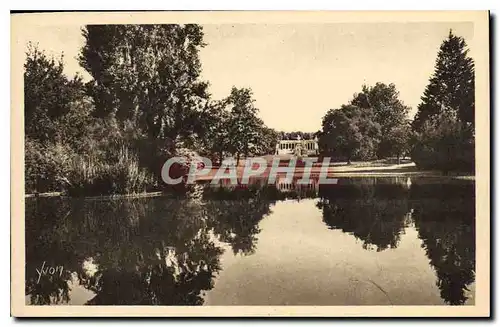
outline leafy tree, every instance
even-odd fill
[[[224,101],[210,101],[207,105],[202,115],[200,115],[200,121],[203,138],[202,136],[204,151],[208,154],[216,155],[220,164],[224,158],[224,153],[229,150],[230,142],[228,134],[230,114],[226,109],[226,105]]]
[[[60,191],[75,151],[85,151],[88,128],[91,121],[92,104],[84,98],[83,85],[79,76],[68,78],[64,73],[63,56],[56,60],[50,57],[31,42],[28,46],[26,60],[24,65],[25,127],[25,187],[27,192],[37,192]]]
[[[56,141],[64,143],[71,147],[76,153],[85,153],[90,151],[88,147],[94,137],[93,130],[94,125],[98,122],[91,116],[94,108],[90,98],[83,96],[76,101],[75,101],[70,104],[68,112],[58,120],[58,129],[56,132]]]
[[[174,139],[192,134],[195,122],[196,111],[202,109],[208,97],[206,91],[207,83],[199,80],[201,65],[198,55],[200,48],[204,46],[202,27],[193,24],[181,25],[171,24],[167,25],[88,25],[84,29],[85,44],[79,57],[80,63],[90,74],[94,78],[88,85],[89,92],[94,98],[96,105],[95,113],[98,117],[115,116],[119,122],[131,121],[151,139]]]
[[[410,143],[412,135],[411,128],[409,121],[406,122],[389,130],[385,138],[388,148],[390,148],[392,153],[396,155],[399,165],[401,156],[407,153],[410,149]]]
[[[332,154],[345,157],[350,164],[352,158],[368,159],[374,156],[378,138],[380,134],[380,127],[373,119],[373,112],[368,109],[362,109],[353,105],[344,105],[339,109],[330,109],[323,118],[322,129],[319,140],[319,147],[323,153]]]
[[[439,169],[446,173],[449,171],[462,171],[473,172],[475,167],[474,162],[474,139],[469,137],[469,129],[462,124],[458,119],[456,111],[451,109],[442,112],[434,116],[423,124],[420,131],[416,136],[416,143],[412,150],[412,158],[418,167],[424,169]]]
[[[58,132],[60,132],[60,128],[73,128],[59,123],[60,119],[69,113],[74,102],[82,99],[82,85],[81,78],[77,76],[70,80],[64,73],[63,56],[58,59],[48,57],[46,53],[38,49],[36,45],[31,43],[28,45],[27,56],[24,66],[24,91],[25,133],[26,137],[45,143],[54,143]]]
[[[441,44],[436,61],[434,72],[424,92],[413,124],[413,128],[418,131],[422,128],[425,122],[435,115],[441,112],[445,108],[452,108],[457,111],[459,120],[467,125],[474,126],[474,120],[475,104],[474,91],[475,85],[474,80],[475,76],[473,60],[468,56],[469,50],[464,39],[453,34],[450,29],[448,38]]]
[[[79,60],[81,65],[93,78],[86,86],[88,94],[93,98],[96,108],[93,114],[114,132],[116,142],[112,142],[110,154],[116,153],[125,146],[138,155],[140,165],[146,167],[160,179],[161,167],[167,158],[175,153],[176,147],[180,144],[193,148],[199,148],[201,129],[200,116],[208,101],[207,83],[200,80],[201,66],[199,51],[204,45],[202,26],[190,24],[183,25],[169,24],[167,25],[88,25],[82,31],[85,41],[80,53]]]
[[[260,134],[261,134],[258,154],[274,154],[278,140],[279,136],[278,137],[278,132],[271,128],[264,126],[260,128]]]
[[[373,110],[373,119],[380,125],[381,131],[380,140],[378,146],[377,153],[379,157],[385,157],[393,155],[399,155],[403,145],[398,137],[402,137],[405,141],[409,135],[403,135],[402,132],[407,131],[406,127],[409,108],[399,98],[399,93],[394,84],[386,84],[378,82],[372,87],[363,84],[362,92],[356,94],[350,103],[364,109],[369,109]]]
[[[241,155],[247,156],[258,153],[259,144],[261,135],[260,131],[260,127],[264,125],[261,119],[257,116],[258,110],[254,105],[253,93],[251,89],[245,88],[240,89],[233,87],[229,96],[224,100],[226,104],[230,109],[230,114],[228,126],[228,135],[230,142],[230,152],[235,155],[238,163]]]

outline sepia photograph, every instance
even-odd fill
[[[372,316],[403,317],[417,316],[486,317],[490,315],[490,184],[489,13],[485,11],[372,12],[105,12],[11,13],[12,115],[11,223],[12,227],[11,307],[13,316]]]

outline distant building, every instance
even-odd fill
[[[301,140],[300,138],[296,140],[281,140],[277,143],[276,148],[275,155],[295,155],[310,156],[314,156],[318,155],[318,142],[317,138],[312,140]]]

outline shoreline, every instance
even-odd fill
[[[458,174],[454,175],[444,175],[438,171],[431,171],[405,170],[401,167],[387,166],[389,167],[330,167],[327,176],[329,178],[355,178],[378,177],[413,177],[434,178],[475,181],[476,177],[475,175]],[[57,192],[35,193],[25,194],[25,198],[52,197],[56,197],[79,198],[91,200],[111,199],[132,198],[144,198],[168,195],[163,191],[154,191],[156,192],[133,193],[75,197],[66,195],[62,192]],[[195,181],[206,182],[212,180],[214,176],[213,174],[198,177]],[[310,176],[311,178],[318,177],[320,173],[320,169],[312,167]],[[301,166],[294,169],[295,173],[295,177],[302,177],[304,170]],[[266,178],[269,174],[263,174],[254,178]],[[242,172],[243,169],[238,169],[238,173]],[[242,179],[239,173],[237,179]],[[217,169],[212,169],[212,171],[217,171]],[[414,166],[405,166],[407,167],[415,167]],[[283,175],[284,173],[279,173]],[[403,165],[394,165],[401,166]]]
[[[66,195],[61,192],[51,192],[34,194],[34,193],[25,195],[25,198],[42,198],[55,197],[70,198],[92,200],[105,200],[110,199],[133,198],[143,198],[160,196],[167,195],[167,193],[160,191],[156,191],[154,192],[135,193],[121,194],[100,195],[92,196],[70,196]]]

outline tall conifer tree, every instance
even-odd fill
[[[464,125],[474,127],[474,109],[475,105],[474,96],[474,61],[468,56],[469,50],[464,39],[456,35],[450,30],[448,38],[441,44],[435,66],[435,70],[423,94],[413,125],[414,130],[419,131],[425,122],[434,115],[441,113],[444,108],[455,110],[459,119]]]

